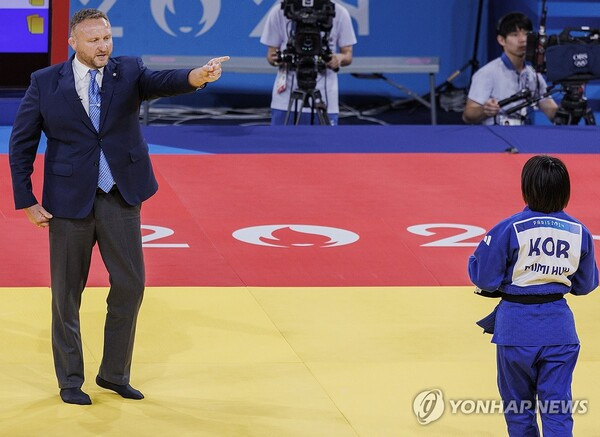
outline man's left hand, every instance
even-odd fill
[[[330,60],[327,64],[328,67],[333,70],[338,70],[341,66],[341,60],[339,55],[337,54],[333,54]]]

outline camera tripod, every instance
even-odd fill
[[[320,125],[330,125],[330,120],[327,111],[327,107],[322,98],[320,91],[316,89],[297,89],[292,92],[290,98],[284,124],[287,125],[292,111],[292,106],[294,106],[294,125],[299,125],[304,106],[310,105],[311,109],[311,119],[310,124],[313,126],[316,112]]]
[[[595,118],[592,109],[587,104],[587,100],[583,94],[585,82],[575,81],[573,82],[567,82],[563,83],[564,95],[553,121],[554,125],[577,125],[583,117],[585,125],[596,125]]]

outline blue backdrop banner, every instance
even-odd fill
[[[222,55],[264,57],[267,48],[260,44],[259,39],[267,14],[272,7],[279,7],[280,0],[70,0],[71,13],[86,6],[106,11],[112,23],[116,55],[205,56],[218,56]],[[358,42],[354,49],[354,56],[380,56],[439,57],[440,70],[436,77],[436,83],[441,84],[454,72],[467,63],[473,56],[479,0],[334,0],[346,7],[351,15]],[[535,29],[539,26],[540,0],[509,0],[501,1],[482,1],[482,27],[479,36],[478,60],[482,66],[500,53],[494,31],[497,18],[510,10],[520,10],[531,16]],[[553,33],[567,26],[598,23],[600,12],[597,0],[562,1],[548,0],[548,30]],[[243,92],[270,92],[275,74],[275,68],[272,74],[225,74],[219,82],[211,86],[211,90]],[[360,80],[345,74],[340,76],[340,93],[371,94],[393,98],[406,97],[402,92],[380,80]],[[422,95],[429,91],[428,76],[421,74],[388,75],[390,79]],[[458,87],[466,87],[470,78],[471,68],[466,68],[452,83]],[[598,87],[593,83],[588,86],[588,97],[598,98]]]
[[[161,55],[194,56],[226,55],[235,56],[265,56],[266,48],[258,42],[267,14],[272,7],[279,7],[280,0],[71,0],[71,12],[87,6],[106,11],[112,23],[116,55]],[[380,0],[337,0],[349,10],[358,40],[354,50],[355,56],[436,56],[440,58],[440,71],[436,79],[441,82],[471,56],[476,18],[477,0],[430,0],[418,2],[403,0],[386,1]],[[254,90],[271,90],[275,70],[272,75],[231,75],[218,83],[215,87]],[[390,94],[397,97],[400,92],[380,81],[364,81],[343,74],[340,87],[343,92]],[[394,79],[421,93],[428,92],[428,79],[426,75],[402,75]]]

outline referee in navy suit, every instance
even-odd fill
[[[84,372],[79,315],[81,296],[87,282],[93,246],[97,243],[109,275],[110,289],[108,294],[103,356],[96,381],[99,386],[116,392],[125,398],[142,399],[144,394],[130,386],[130,374],[137,316],[143,298],[145,279],[140,223],[141,203],[156,193],[158,186],[153,172],[147,145],[139,127],[139,108],[143,100],[192,92],[220,78],[222,64],[228,57],[215,58],[202,67],[189,70],[149,71],[138,57],[111,57],[113,46],[111,28],[107,15],[95,9],[82,9],[71,18],[69,44],[75,53],[68,61],[35,72],[18,111],[11,135],[9,156],[16,209],[24,209],[29,220],[36,226],[49,229],[52,306],[52,344],[55,368],[62,400],[67,403],[84,405],[91,404],[91,399],[82,389]],[[44,163],[44,180],[41,206],[34,195],[31,176],[42,131],[48,139]]]

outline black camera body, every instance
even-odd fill
[[[283,0],[281,5],[285,16],[293,22],[295,27],[281,56],[281,60],[296,69],[299,88],[303,90],[315,90],[318,73],[326,70],[326,63],[332,58],[332,51],[328,44],[329,34],[332,28],[335,11],[335,4],[329,0]]]
[[[600,30],[587,27],[565,29],[558,35],[548,35],[533,32],[528,35],[526,54],[526,61],[530,62],[537,72],[546,74],[547,79],[552,82],[577,81],[586,81],[600,79]]]
[[[546,35],[542,32],[538,33],[530,33],[527,40],[526,61],[530,62],[537,72],[546,74],[546,79],[555,85],[560,84],[563,97],[553,120],[555,125],[577,125],[582,118],[589,125],[596,125],[593,111],[588,107],[585,95],[585,86],[589,80],[600,79],[600,30],[587,27],[580,28],[568,28],[556,35]]]

